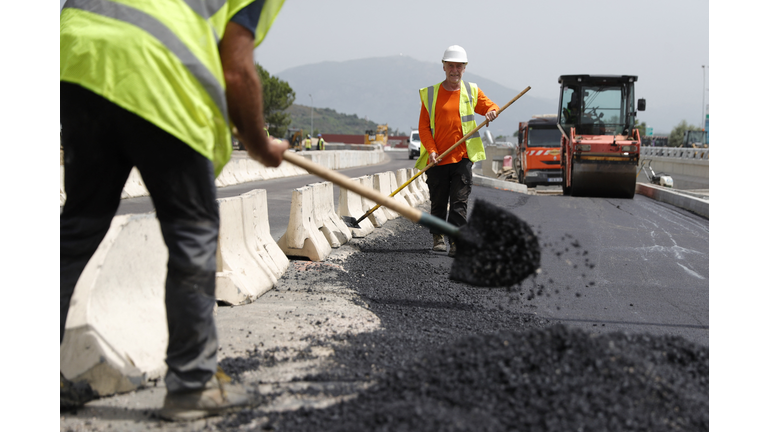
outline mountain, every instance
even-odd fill
[[[290,128],[297,128],[309,133],[310,129],[314,128],[313,136],[317,133],[362,135],[369,130],[376,130],[377,123],[360,118],[354,114],[350,115],[336,112],[334,109],[313,107],[293,103],[286,111],[290,115],[292,120]],[[390,134],[395,130],[390,129]]]
[[[363,119],[389,125],[390,132],[396,129],[406,132],[418,127],[420,107],[419,88],[433,85],[444,80],[445,76],[440,63],[419,61],[406,56],[392,56],[336,62],[324,62],[296,67],[272,74],[288,82],[296,94],[296,104],[333,109],[340,113],[353,114]],[[500,118],[492,123],[489,129],[494,136],[503,135],[511,136],[518,128],[518,122],[525,121],[535,114],[554,114],[557,110],[557,95],[538,96],[532,89],[503,112]],[[470,72],[465,72],[463,80],[478,83],[481,90],[499,106],[503,106],[523,90],[525,86],[518,88],[509,88]],[[477,116],[479,124],[483,117]]]

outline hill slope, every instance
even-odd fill
[[[300,128],[308,134],[312,126],[317,133],[347,134],[362,135],[368,130],[375,130],[377,125],[376,121],[372,121],[361,118],[354,114],[347,114],[339,113],[332,109],[314,107],[313,111],[310,106],[294,104],[285,111],[290,114],[292,119],[291,128]],[[395,130],[390,129],[390,134]]]
[[[441,64],[419,61],[406,56],[392,56],[337,62],[325,62],[291,68],[276,74],[279,78],[288,82],[296,93],[296,104],[333,109],[341,113],[353,114],[381,124],[388,123],[390,130],[408,131],[412,128],[417,128],[420,106],[418,89],[442,81],[444,77]],[[489,130],[495,135],[512,135],[517,129],[518,122],[528,120],[531,115],[555,113],[557,109],[557,94],[537,94],[536,89],[533,89],[508,108]],[[511,89],[473,73],[470,64],[464,76],[465,80],[477,83],[484,93],[501,107],[528,85],[522,82],[519,88]]]

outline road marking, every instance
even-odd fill
[[[686,272],[695,277],[699,279],[707,279],[690,269],[686,267],[679,263],[677,263],[680,267],[684,269]]]

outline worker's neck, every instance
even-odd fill
[[[455,91],[460,90],[461,86],[460,84],[461,82],[460,80],[454,83],[447,80],[444,80],[442,84],[443,88],[449,91]]]

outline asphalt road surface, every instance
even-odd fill
[[[363,239],[355,239],[335,250],[326,262],[294,261],[273,289],[251,305],[218,308],[221,366],[237,380],[259,388],[266,400],[260,407],[188,424],[164,423],[152,414],[162,401],[162,381],[144,390],[94,401],[78,413],[62,415],[61,430],[263,430],[267,431],[534,430],[709,430],[709,221],[687,212],[637,195],[632,200],[528,195],[474,186],[469,211],[478,199],[488,200],[527,221],[538,235],[542,255],[540,272],[519,285],[497,289],[477,288],[448,279],[453,260],[444,253],[432,252],[429,231],[400,217]],[[268,191],[271,226],[274,195]],[[314,180],[292,179],[302,186]],[[382,165],[369,172],[393,170]]]

